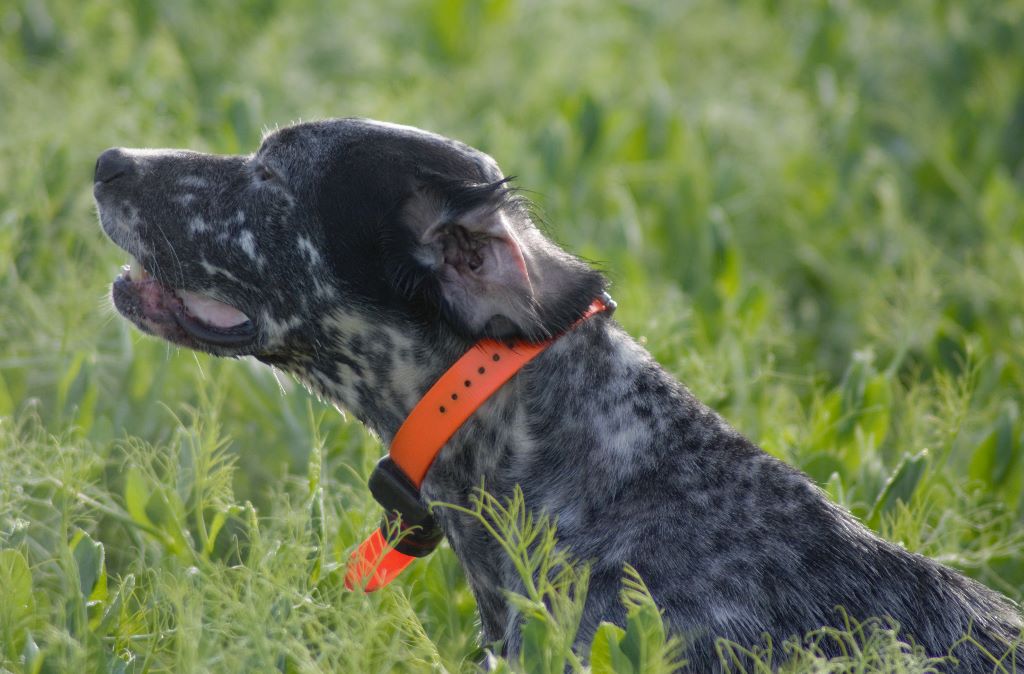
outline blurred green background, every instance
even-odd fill
[[[139,671],[387,671],[410,653],[430,667],[472,668],[475,639],[472,601],[449,550],[420,565],[395,591],[365,599],[330,590],[327,580],[377,516],[363,481],[380,449],[359,426],[254,362],[220,362],[145,338],[115,316],[105,295],[124,256],[99,232],[91,196],[92,163],[109,146],[186,147],[225,154],[255,151],[263,132],[298,120],[358,115],[419,126],[460,139],[493,155],[537,204],[552,238],[603,267],[612,280],[619,320],[696,393],[767,450],[800,467],[880,533],[959,568],[1019,600],[1024,594],[1024,26],[1024,1],[914,0],[899,2],[739,0],[729,2],[469,0],[136,2],[14,0],[0,6],[0,584],[31,589],[33,602],[0,601],[0,669],[95,667]],[[315,611],[298,609],[316,591]]]

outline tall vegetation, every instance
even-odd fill
[[[0,11],[0,672],[465,671],[481,662],[472,598],[451,552],[444,547],[387,590],[368,596],[343,591],[339,580],[348,551],[378,520],[364,481],[381,447],[356,423],[255,363],[218,361],[145,338],[115,317],[104,296],[123,258],[97,228],[90,193],[94,158],[107,146],[180,146],[225,153],[251,152],[265,129],[300,119],[357,114],[427,127],[489,151],[528,193],[554,239],[598,262],[613,280],[619,318],[682,382],[768,451],[801,468],[881,535],[962,570],[1018,600],[1024,597],[1024,7],[1016,0],[614,2],[511,0],[347,3],[307,0],[204,2],[12,0]],[[475,508],[531,579],[527,595],[513,599],[525,618],[523,655],[497,670],[558,672],[590,662],[594,672],[663,672],[687,655],[685,641],[668,636],[640,578],[625,570],[626,626],[603,625],[585,653],[570,650],[586,579],[585,561],[558,556],[557,527],[516,499],[502,502],[480,492]],[[925,671],[933,665],[884,620],[849,621],[847,628],[786,644],[719,644],[724,667],[788,651],[794,671]],[[817,646],[826,638],[847,644],[847,657],[825,662]]]

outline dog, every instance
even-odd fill
[[[577,646],[586,645],[601,621],[625,622],[620,595],[624,565],[631,564],[645,580],[671,631],[685,638],[688,667],[700,673],[719,669],[715,637],[751,646],[767,635],[777,643],[838,622],[837,606],[856,618],[887,616],[931,656],[954,655],[957,671],[991,671],[994,663],[981,649],[998,656],[1015,647],[1023,621],[1012,601],[959,573],[881,539],[829,499],[808,477],[759,449],[673,379],[605,313],[580,321],[587,307],[608,285],[602,275],[546,238],[532,221],[529,209],[490,156],[457,141],[418,129],[361,119],[338,119],[298,124],[269,133],[252,156],[218,156],[178,150],[106,150],[95,163],[94,190],[102,229],[134,259],[111,287],[114,306],[141,330],[182,346],[220,356],[249,356],[293,374],[317,394],[346,409],[388,443],[419,398],[451,364],[483,337],[510,343],[555,341],[478,409],[442,449],[421,487],[424,500],[466,505],[479,485],[501,498],[520,486],[528,507],[556,518],[560,545],[590,565],[590,581]],[[475,518],[454,509],[436,508],[435,515],[459,561],[477,601],[484,640],[514,655],[521,645],[520,620],[505,596],[524,587],[506,554]]]

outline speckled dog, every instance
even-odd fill
[[[480,337],[539,340],[567,331],[607,284],[602,276],[542,236],[490,157],[463,144],[408,127],[348,119],[301,124],[271,133],[253,156],[214,156],[185,151],[107,150],[97,161],[94,190],[104,231],[135,259],[113,286],[113,302],[138,328],[181,345],[223,356],[249,355],[294,374],[315,391],[355,415],[387,442],[429,385]],[[638,568],[672,627],[691,643],[686,655],[694,672],[716,670],[715,635],[752,645],[768,633],[776,642],[837,621],[836,605],[855,617],[890,616],[931,655],[943,655],[967,631],[989,652],[1002,654],[1021,629],[1021,615],[1009,600],[945,567],[880,539],[825,496],[806,476],[764,453],[691,395],[608,317],[600,314],[567,332],[479,409],[442,451],[422,487],[426,499],[463,503],[482,480],[498,496],[521,484],[528,505],[558,517],[560,541],[593,569],[579,640],[588,641],[600,620],[624,620],[619,594],[624,563]],[[509,653],[519,648],[518,622],[501,591],[522,586],[502,550],[475,521],[443,508],[437,515],[477,598],[485,641],[500,641]],[[992,665],[975,646],[957,647],[961,671],[991,671]]]

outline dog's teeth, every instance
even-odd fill
[[[122,269],[130,280],[135,282],[148,280],[152,277],[138,259],[133,256],[130,260],[130,263],[123,266]]]

